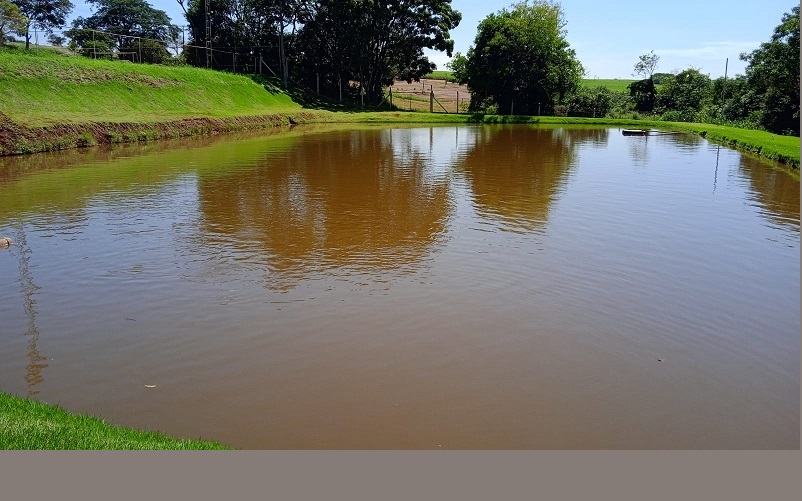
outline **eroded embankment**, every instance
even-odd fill
[[[144,141],[223,133],[235,131],[268,128],[285,125],[307,123],[315,119],[315,113],[305,112],[224,118],[194,118],[152,123],[94,122],[79,124],[63,124],[41,127],[28,127],[15,123],[0,111],[0,155],[26,154],[106,144]]]

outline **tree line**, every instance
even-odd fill
[[[138,62],[184,64],[236,72],[271,72],[286,85],[292,80],[331,97],[346,95],[371,105],[382,102],[385,88],[397,80],[416,81],[436,68],[424,53],[425,48],[446,52],[451,58],[454,44],[449,32],[459,25],[462,15],[451,6],[451,0],[178,0],[188,24],[186,31],[173,24],[165,12],[154,8],[145,0],[86,0],[94,7],[92,16],[76,18],[65,32],[71,48],[89,57],[122,56]],[[585,71],[567,40],[566,20],[560,4],[549,0],[526,0],[491,14],[479,24],[475,40],[465,55],[456,52],[448,65],[459,82],[467,84],[472,95],[470,110],[475,112],[530,115],[609,116],[649,117],[673,121],[713,122],[799,136],[799,5],[784,14],[770,39],[752,52],[739,55],[747,64],[745,75],[713,79],[692,67],[676,74],[656,73],[660,56],[651,52],[640,57],[633,70],[643,78],[631,84],[626,94],[602,88],[588,89],[580,84]],[[73,6],[70,0],[0,0],[0,40],[12,32],[21,33],[29,46],[32,28],[49,34],[52,44],[67,42],[53,31],[64,24]],[[177,56],[166,50],[172,46]]]

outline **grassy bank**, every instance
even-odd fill
[[[47,50],[24,51],[18,48],[8,47],[0,49],[0,110],[12,121],[30,126],[43,126],[69,123],[100,122],[144,122],[167,121],[198,117],[221,118],[301,111],[301,106],[276,87],[266,87],[248,77],[189,67],[169,67],[154,65],[141,65],[118,61],[93,60]]]
[[[172,438],[161,433],[142,431],[111,425],[101,419],[81,414],[70,413],[58,407],[31,400],[13,396],[0,392],[0,449],[5,450],[160,450],[164,449],[201,450],[228,449],[223,445],[208,441]]]
[[[308,123],[440,123],[447,124],[484,123],[600,124],[636,128],[670,129],[690,132],[799,168],[799,138],[776,135],[766,132],[711,125],[626,119],[602,119],[480,115],[409,112],[375,112],[349,109],[321,101],[296,89],[285,92],[275,81],[189,67],[169,67],[96,60],[45,50],[29,51],[5,46],[0,51],[0,155],[31,153],[110,143],[125,143]],[[627,85],[629,80],[588,80],[584,84]]]

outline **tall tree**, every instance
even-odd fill
[[[496,104],[502,113],[534,114],[539,110],[549,113],[558,105],[562,104],[567,95],[578,89],[584,70],[566,39],[566,21],[560,5],[547,0],[534,0],[531,4],[527,1],[517,3],[495,14],[491,14],[480,23],[474,43],[468,52],[466,69],[468,86],[472,93],[471,108],[478,111],[488,104]]]
[[[72,22],[73,28],[66,33],[82,47],[87,41],[88,30],[98,30],[116,36],[116,48],[121,52],[141,52],[143,62],[160,62],[167,56],[166,43],[179,33],[180,29],[172,23],[165,11],[153,8],[146,0],[85,0],[94,6],[94,15],[85,18],[79,17]],[[164,41],[163,46],[153,40]]]
[[[54,29],[62,27],[66,22],[67,17],[74,7],[70,0],[13,0],[12,3],[16,4],[27,19],[27,22],[24,28],[26,43],[25,49],[30,49],[31,29],[40,29],[48,34],[52,34]]]
[[[749,92],[761,111],[761,123],[767,130],[779,133],[791,133],[799,137],[800,131],[800,36],[799,6],[794,6],[791,12],[783,15],[781,24],[776,27],[770,41],[762,44],[759,48],[748,54],[741,54],[741,59],[748,63],[746,70]]]
[[[355,81],[369,102],[376,103],[381,100],[384,86],[391,85],[396,77],[409,81],[416,80],[436,68],[423,53],[424,48],[445,51],[450,57],[454,47],[449,33],[461,21],[461,14],[451,7],[451,0],[319,0],[313,3],[312,15],[299,34],[299,50],[303,57],[301,75],[308,83],[316,82],[318,76],[329,86],[337,85],[341,78],[343,82]]]

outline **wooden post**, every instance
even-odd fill
[[[458,114],[460,113],[459,104],[459,91],[457,91],[456,94],[456,113]]]
[[[430,113],[433,113],[433,111],[434,95],[433,90],[430,93]]]
[[[393,106],[393,98],[392,87],[390,87],[389,90],[389,103],[391,110]]]

